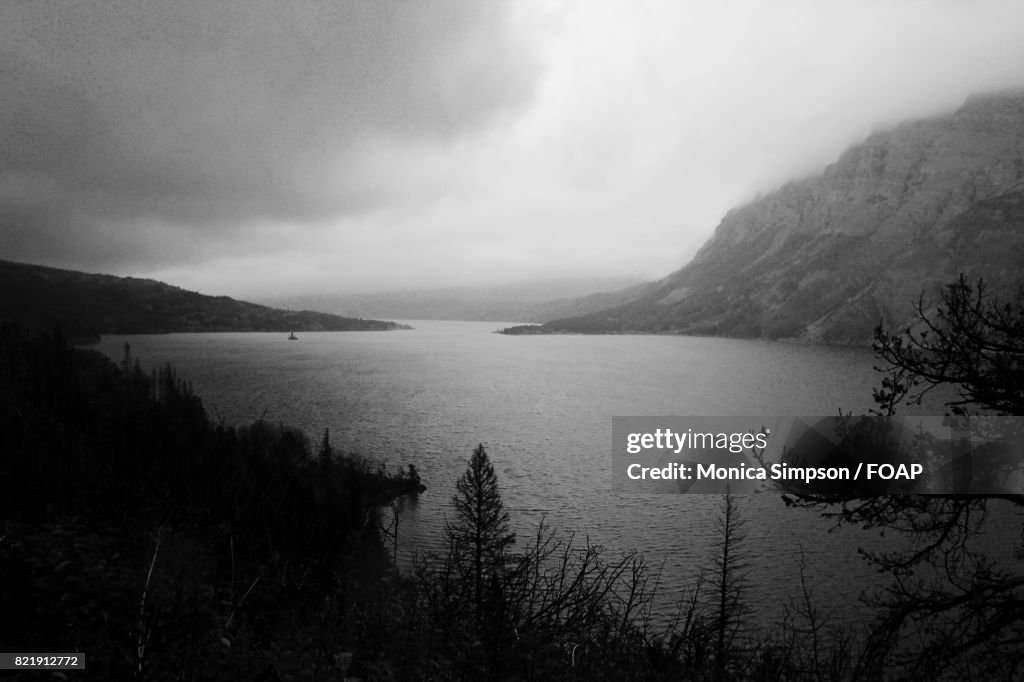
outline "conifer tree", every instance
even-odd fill
[[[718,538],[714,546],[713,568],[710,580],[715,602],[713,606],[715,643],[715,679],[725,679],[734,644],[743,631],[749,612],[744,596],[747,578],[748,556],[741,546],[746,537],[745,524],[736,501],[728,487],[722,502],[721,513],[716,523]]]
[[[457,492],[451,499],[456,512],[455,521],[448,524],[448,532],[466,567],[470,570],[473,584],[476,614],[479,620],[485,578],[495,574],[496,569],[500,567],[506,548],[514,543],[515,535],[509,529],[509,516],[503,505],[494,469],[482,444],[475,448],[466,470],[456,485]]]
[[[331,462],[333,455],[333,448],[330,441],[329,428],[325,428],[317,454],[317,458],[321,465],[326,465]]]

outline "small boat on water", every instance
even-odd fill
[[[297,338],[294,333],[295,332],[290,332],[288,338],[288,340],[297,340]]]

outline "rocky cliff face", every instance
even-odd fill
[[[913,304],[922,293],[931,296],[963,271],[972,277],[984,276],[1000,291],[1021,284],[1024,261],[1024,90],[969,98],[956,113],[880,131],[846,152],[818,176],[791,183],[773,193],[729,212],[691,263],[647,289],[643,295],[628,304],[587,316],[548,324],[553,331],[643,331],[796,338],[835,343],[867,343],[879,319],[898,327],[910,319]]]

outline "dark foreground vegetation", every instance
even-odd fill
[[[870,596],[877,617],[858,628],[829,621],[826,586],[812,585],[801,570],[792,579],[801,589],[780,623],[757,630],[747,601],[758,579],[750,573],[741,501],[723,497],[714,549],[669,621],[651,618],[658,578],[638,553],[616,554],[541,525],[524,538],[513,535],[492,464],[480,445],[456,485],[445,551],[417,559],[414,570],[398,576],[384,547],[395,527],[376,512],[397,496],[422,490],[414,467],[392,474],[357,457],[334,452],[327,433],[316,448],[299,431],[263,422],[235,429],[210,422],[199,400],[169,367],[147,375],[127,355],[120,367],[96,353],[74,350],[57,334],[32,338],[6,323],[0,337],[0,651],[77,651],[86,653],[87,669],[66,679],[240,680],[751,680],[1021,679],[1024,672],[1024,573],[1017,564],[996,565],[975,544],[994,505],[1024,506],[1022,496],[802,496],[789,503],[817,507],[837,520],[912,538],[891,553],[868,555],[890,586]],[[875,344],[886,376],[876,398],[884,414],[934,386],[953,385],[964,399],[955,408],[1021,414],[1023,296],[1012,304],[986,300],[984,290],[962,281],[949,287],[935,314],[920,306],[921,330],[891,335],[879,329]]]
[[[261,421],[237,430],[210,422],[199,399],[169,366],[149,375],[127,359],[120,367],[99,353],[70,348],[58,334],[31,338],[6,322],[0,332],[0,651],[86,651],[88,679],[273,679],[306,671],[327,680],[343,650],[364,649],[368,630],[376,621],[390,567],[379,538],[375,509],[397,495],[421,491],[414,467],[392,475],[362,459],[333,452],[327,433],[315,452],[301,431]]]

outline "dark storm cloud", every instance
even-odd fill
[[[500,4],[476,0],[432,2],[389,0],[345,0],[289,2],[130,1],[54,2],[4,2],[0,14],[0,257],[25,260],[115,262],[134,252],[150,251],[143,261],[171,260],[194,247],[199,230],[223,230],[255,220],[300,221],[355,214],[388,201],[393,190],[379,172],[364,178],[363,170],[376,145],[441,144],[484,126],[496,115],[522,104],[529,96],[533,68],[506,28]]]

